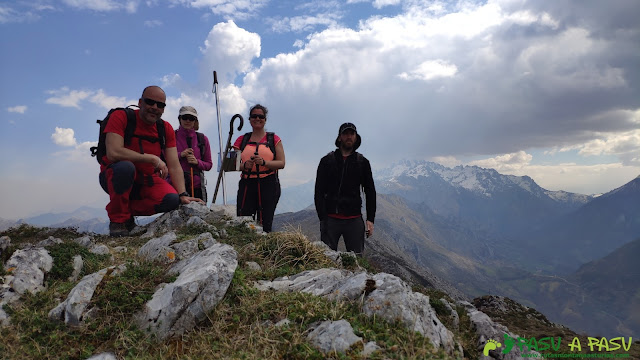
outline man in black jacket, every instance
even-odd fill
[[[362,186],[366,197],[366,237],[373,235],[376,206],[376,193],[369,161],[361,154],[355,151],[361,145],[361,138],[356,129],[355,125],[351,123],[345,123],[340,126],[338,136],[335,142],[337,149],[323,157],[320,162],[317,171],[314,196],[316,210],[320,220],[321,240],[333,250],[337,250],[338,241],[342,235],[347,251],[352,251],[361,256],[364,249],[365,225],[362,216],[362,201],[360,191]]]

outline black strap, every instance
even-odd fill
[[[275,158],[276,153],[275,142],[275,134],[272,132],[268,132],[266,133],[267,141],[267,145],[272,152]],[[251,142],[249,141],[251,137],[252,133],[253,132],[249,132],[245,134],[244,133],[243,138],[240,147],[240,151],[243,151],[247,144],[254,144],[257,142]]]

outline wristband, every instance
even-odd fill
[[[262,166],[266,166],[266,160],[263,159],[263,163]]]
[[[181,193],[180,192],[179,197],[183,197],[184,196],[188,197],[190,196],[189,193],[187,193],[186,191]]]

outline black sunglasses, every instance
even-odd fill
[[[251,114],[250,117],[250,118],[254,119],[253,118],[265,119],[265,115],[259,114]]]
[[[183,120],[191,121],[195,121],[198,119],[192,115],[182,115],[181,118]]]
[[[161,109],[166,107],[166,103],[147,98],[141,98],[146,104],[150,106],[157,105],[158,108],[162,108]]]

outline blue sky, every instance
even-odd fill
[[[237,112],[246,117],[249,107],[258,102],[270,108],[267,128],[282,137],[288,163],[280,177],[284,187],[313,181],[319,158],[331,150],[341,122],[355,122],[363,139],[361,150],[378,170],[404,158],[433,160],[448,166],[475,165],[494,168],[504,174],[529,175],[544,188],[590,194],[610,191],[640,175],[640,46],[640,1],[539,1],[511,0],[483,1],[349,0],[345,1],[153,0],[17,0],[0,2],[0,70],[2,79],[0,105],[0,198],[0,217],[14,219],[46,212],[69,211],[83,205],[103,207],[108,199],[97,183],[98,166],[87,150],[97,139],[96,119],[102,118],[111,107],[135,104],[144,86],[155,84],[164,88],[169,98],[164,118],[176,126],[179,106],[194,105],[200,114],[201,129],[218,148],[216,109],[212,88],[212,70],[218,71],[223,140],[227,140],[229,119]],[[237,175],[227,174],[228,198],[233,198]],[[211,194],[218,173],[208,174]]]

